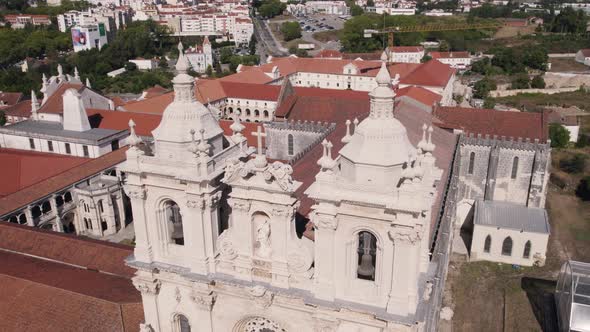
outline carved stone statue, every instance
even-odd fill
[[[258,246],[256,250],[256,254],[261,257],[266,258],[270,256],[272,249],[271,250],[270,231],[270,224],[267,218],[257,229],[256,239],[258,244]]]

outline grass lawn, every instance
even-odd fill
[[[325,30],[327,31],[323,31],[317,32],[313,34],[313,38],[321,42],[336,41],[340,40],[339,39],[340,30]]]
[[[509,105],[520,109],[524,106],[529,111],[540,111],[544,105],[554,105],[567,107],[572,106],[576,106],[584,110],[590,111],[590,93],[582,91],[574,91],[572,92],[568,92],[553,94],[543,94],[539,93],[531,94],[520,94],[513,96],[494,98],[495,102]]]

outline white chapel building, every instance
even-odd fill
[[[190,66],[181,48],[174,81],[175,99],[165,110],[160,125],[153,131],[154,145],[143,142],[132,133],[126,162],[121,170],[127,175],[126,191],[132,202],[136,239],[135,253],[126,263],[137,270],[133,282],[142,295],[145,318],[140,331],[246,332],[281,331],[365,332],[421,331],[424,326],[416,317],[428,287],[426,283],[431,213],[436,183],[442,177],[433,155],[432,128],[423,127],[423,138],[416,147],[411,144],[404,126],[393,115],[395,94],[391,87],[391,78],[384,62],[376,78],[377,86],[370,93],[370,115],[359,123],[353,134],[341,138],[346,144],[338,156],[332,156],[332,143],[326,140],[315,181],[305,193],[316,202],[309,217],[315,228],[313,239],[297,236],[296,217],[299,201],[296,192],[302,183],[292,180],[292,166],[279,162],[270,162],[263,153],[261,140],[265,134],[258,128],[258,149],[254,156],[243,144],[242,126],[238,119],[232,126],[233,136],[225,136],[211,112],[194,98],[194,78],[186,74]]]

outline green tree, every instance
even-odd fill
[[[530,47],[524,49],[523,56],[523,63],[528,67],[534,69],[542,70],[546,70],[548,60],[548,56],[547,52],[544,48],[540,47]]]
[[[483,108],[486,109],[494,109],[495,105],[495,101],[491,98],[486,98],[484,99]]]
[[[582,199],[584,201],[590,201],[590,176],[585,176],[587,177],[582,178],[579,183],[576,189],[576,195]]]
[[[531,88],[538,89],[544,89],[546,86],[546,84],[542,76],[540,75],[536,76],[531,80]]]
[[[302,37],[301,36],[301,28],[298,22],[283,22],[281,26],[281,32],[283,35],[283,40],[288,41]]]
[[[257,41],[255,36],[254,33],[251,37],[249,44],[249,51],[250,55],[255,55],[256,53],[256,47]]]
[[[124,68],[128,71],[134,71],[138,69],[137,65],[135,63],[131,62],[126,62]]]
[[[550,24],[550,31],[560,33],[581,34],[586,32],[588,18],[584,11],[580,10],[576,10],[571,7],[566,7],[561,9],[559,14],[556,16]]]
[[[286,4],[280,2],[280,0],[265,0],[263,1],[262,1],[260,6],[258,9],[260,15],[265,18],[270,18],[274,17],[283,13],[286,8]]]
[[[229,63],[233,54],[233,52],[232,47],[224,47],[219,50],[220,55],[220,60],[218,60],[222,63]]]
[[[364,12],[364,10],[359,6],[355,4],[351,6],[350,11],[351,15],[354,16],[359,16],[363,14]]]
[[[570,138],[570,133],[565,127],[560,124],[552,123],[549,127],[549,134],[551,141],[551,147],[557,148],[561,148],[566,147],[569,142]]]
[[[208,77],[212,77],[213,75],[213,69],[211,65],[208,65],[206,69],[206,74]]]
[[[4,126],[5,125],[7,121],[5,112],[4,111],[0,111],[0,126]]]
[[[474,97],[477,98],[484,99],[488,97],[490,91],[498,89],[497,88],[496,82],[486,77],[481,80],[475,83],[474,86]]]
[[[511,82],[511,88],[514,89],[527,89],[529,88],[530,80],[527,74],[523,73],[524,74],[519,74],[514,77]]]
[[[448,42],[444,40],[442,40],[441,42],[440,40],[439,51],[442,52],[446,52],[450,51],[450,46]]]
[[[368,7],[375,7],[375,5],[374,0],[367,0],[366,5]]]

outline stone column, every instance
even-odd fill
[[[392,281],[387,308],[388,313],[404,316],[411,312],[413,312],[417,304],[417,283],[419,263],[419,251],[421,240],[421,233],[413,229],[398,229],[394,228],[388,232],[394,249],[394,257],[391,281]]]
[[[334,301],[334,286],[335,282],[334,269],[334,245],[335,231],[338,225],[338,221],[334,215],[322,215],[316,214],[315,218],[311,217],[316,227],[315,234],[315,274],[314,278],[315,284],[315,293],[316,297],[323,300]]]
[[[208,274],[207,257],[207,248],[211,246],[211,236],[209,218],[205,218],[206,214],[206,202],[204,198],[198,195],[190,196],[186,201],[187,213],[183,215],[183,228],[185,240],[185,245],[190,246],[190,251],[191,270],[196,273],[206,275]]]
[[[32,208],[31,206],[27,206],[25,210],[25,214],[27,221],[27,225],[32,227],[36,226],[35,225],[34,219],[32,213]]]
[[[294,209],[290,206],[282,208],[277,207],[272,210],[271,223],[272,264],[271,270],[272,276],[271,284],[276,287],[287,288],[289,287],[289,272],[287,260],[288,252],[288,245],[291,240],[291,226],[293,223]]]
[[[130,199],[131,203],[134,221],[134,230],[136,239],[136,243],[134,251],[134,256],[137,261],[147,262],[151,262],[153,258],[152,245],[150,242],[148,234],[147,225],[148,219],[146,218],[145,205],[146,192],[143,188],[132,186],[126,188],[127,195]]]
[[[252,223],[250,213],[251,202],[247,200],[235,198],[231,198],[228,202],[232,208],[231,219],[232,234],[234,234],[234,249],[238,254],[234,261],[235,271],[239,274],[235,276],[252,282],[252,258],[251,258],[253,250]]]
[[[151,326],[154,331],[161,331],[159,317],[159,310],[157,300],[161,284],[160,280],[149,277],[143,277],[137,276],[132,279],[133,284],[137,290],[141,291],[144,312],[145,322],[145,326]]]
[[[64,232],[63,224],[61,218],[59,214],[58,208],[56,200],[56,195],[52,195],[50,199],[50,203],[53,214],[54,212],[55,218],[55,223],[54,230],[58,232]]]

